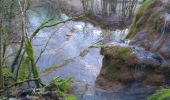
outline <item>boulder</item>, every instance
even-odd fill
[[[142,6],[140,7],[135,16],[132,24],[129,31],[127,38],[131,40],[129,45],[118,45],[106,46],[101,49],[101,53],[104,57],[103,59],[103,63],[101,71],[96,80],[96,84],[100,86],[103,81],[105,82],[103,83],[101,87],[105,85],[112,83],[121,84],[125,85],[130,84],[134,82],[139,82],[143,84],[144,85],[157,86],[161,86],[166,85],[166,83],[170,80],[166,77],[170,75],[170,34],[169,36],[170,30],[170,5],[167,1],[161,0],[146,0]],[[116,85],[112,85],[109,87],[113,87]]]
[[[97,85],[105,89],[105,86],[110,86],[110,88],[115,86],[115,82],[117,84],[124,84],[122,85],[130,84],[134,82],[141,82],[148,85],[161,85],[166,82],[165,76],[170,72],[161,67],[162,64],[164,64],[164,60],[161,57],[161,56],[156,53],[153,53],[142,48],[131,46],[114,46],[116,45],[113,46],[103,47],[101,50],[101,54],[104,55],[102,68],[96,80],[96,85]],[[158,78],[158,80],[156,77],[157,74],[160,74]],[[152,73],[154,77],[150,76]],[[156,81],[151,81],[153,80],[157,80]],[[151,80],[151,77],[152,78],[154,79]]]

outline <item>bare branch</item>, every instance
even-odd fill
[[[39,78],[36,78],[32,79],[28,79],[23,81],[17,82],[8,86],[7,86],[3,89],[0,90],[0,93],[4,92],[13,87],[24,83],[26,82],[37,81],[39,80]]]

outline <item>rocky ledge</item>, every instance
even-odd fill
[[[134,82],[139,82],[145,85],[156,86],[162,86],[167,85],[169,84],[170,76],[170,34],[169,36],[170,30],[170,6],[166,1],[160,0],[147,0],[139,9],[135,16],[133,23],[130,28],[129,33],[127,38],[130,38],[131,40],[130,44],[125,46],[126,45],[107,46],[102,48],[100,53],[104,56],[103,61],[103,65],[101,71],[96,80],[96,85],[101,87],[105,89],[109,89],[118,85],[125,85],[130,84]]]
[[[120,84],[122,85],[129,84],[135,82],[142,82],[143,84],[155,86],[161,86],[166,84],[164,83],[168,83],[168,76],[167,76],[170,71],[170,68],[162,66],[165,62],[164,60],[159,54],[150,52],[145,50],[144,49],[131,46],[109,46],[101,49],[101,54],[104,56],[103,61],[103,66],[99,75],[97,78],[96,83],[99,86],[105,89],[110,89],[110,88]]]

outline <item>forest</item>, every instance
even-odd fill
[[[0,100],[170,100],[170,0],[0,0]]]

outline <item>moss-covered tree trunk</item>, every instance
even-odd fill
[[[4,84],[3,70],[3,41],[2,38],[3,40],[2,35],[3,33],[2,26],[0,23],[0,88],[3,88]]]

